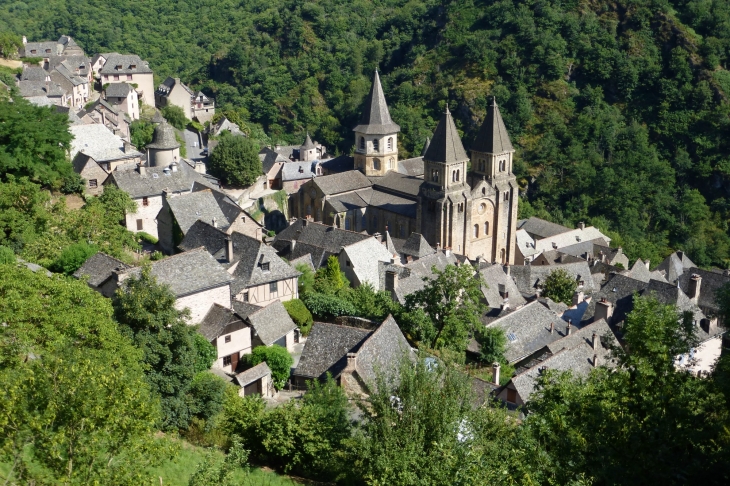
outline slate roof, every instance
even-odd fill
[[[297,367],[292,375],[315,379],[323,377],[328,370],[334,377],[338,376],[347,364],[347,353],[356,352],[365,339],[371,335],[373,331],[328,323],[315,322],[305,344]]]
[[[379,261],[390,263],[392,255],[385,246],[374,238],[372,237],[353,244],[342,249],[350,263],[353,271],[361,283],[370,283],[377,291],[380,287],[380,282],[378,264]]]
[[[383,176],[373,176],[368,179],[372,182],[374,188],[382,189],[388,192],[414,197],[418,196],[423,179],[418,177],[402,174],[392,171]]]
[[[425,287],[427,283],[423,278],[433,279],[432,266],[441,271],[448,265],[454,265],[458,261],[455,255],[451,252],[447,255],[442,250],[400,267],[399,277],[397,289],[395,290],[396,298],[402,305],[405,301],[405,297],[410,294]],[[383,284],[380,288],[385,288]],[[381,278],[384,278],[384,272]]]
[[[258,337],[266,346],[270,345],[296,328],[296,325],[289,315],[286,309],[279,300],[275,300],[266,306],[248,315],[247,320],[254,330],[253,335]]]
[[[502,265],[494,264],[480,269],[480,273],[488,287],[482,287],[482,292],[490,308],[500,308],[504,300],[501,294],[507,293],[509,305],[513,309],[526,303],[525,300],[511,277],[506,274]]]
[[[100,70],[100,74],[104,75],[117,74],[150,74],[153,72],[149,67],[147,61],[142,61],[138,55],[125,55],[114,53],[108,56],[104,65]],[[121,69],[117,70],[116,65],[122,65]],[[132,68],[133,65],[137,67]]]
[[[415,219],[417,215],[417,202],[412,200],[378,190],[373,190],[370,197],[369,205],[375,207],[398,214]]]
[[[468,161],[468,158],[448,107],[442,115],[427,151],[424,156],[424,160],[435,162],[448,163],[464,161]]]
[[[498,154],[508,152],[514,152],[507,130],[505,126],[498,106],[496,102],[496,97],[492,97],[492,101],[488,107],[486,115],[477,135],[471,150],[485,153]]]
[[[271,170],[276,163],[285,163],[289,160],[267,147],[264,147],[259,153],[260,158],[261,158],[263,173],[266,174]]]
[[[223,193],[209,189],[205,189],[169,198],[167,202],[184,236],[196,221],[200,220],[210,223],[215,219],[218,227],[225,230],[238,218],[243,211],[236,205]]]
[[[372,185],[369,179],[359,171],[354,170],[352,171],[329,175],[315,178],[313,183],[326,195],[330,195],[342,193],[370,187]]]
[[[535,294],[538,287],[543,285],[547,277],[550,273],[559,269],[563,269],[571,276],[584,282],[583,287],[584,294],[590,294],[597,290],[588,263],[584,261],[574,263],[560,264],[540,266],[536,265],[516,265],[511,267],[511,275],[523,296],[531,296]]]
[[[413,232],[406,240],[398,252],[417,258],[422,258],[437,252],[436,250],[430,246],[423,236],[419,233]]]
[[[213,185],[204,175],[194,171],[187,163],[179,163],[177,171],[173,172],[166,167],[146,167],[144,176],[140,174],[138,170],[116,170],[111,173],[108,180],[127,193],[135,200],[143,197],[160,195],[165,190],[172,193],[190,192],[196,182],[208,187]]]
[[[133,89],[131,85],[127,83],[112,83],[105,89],[106,97],[122,98],[126,98]]]
[[[232,304],[233,310],[238,316],[245,320],[250,315],[264,308],[263,307],[248,303],[235,300],[232,300]]]
[[[340,155],[340,156],[321,162],[321,166],[323,170],[332,173],[337,173],[350,171],[354,170],[354,157],[347,155]]]
[[[664,274],[667,281],[674,284],[680,276],[688,269],[696,266],[683,251],[677,251],[668,256],[664,261],[659,264],[655,270],[664,271]]]
[[[283,256],[290,260],[306,254],[311,254],[313,264],[317,269],[324,262],[329,255],[338,255],[342,247],[346,247],[360,241],[371,238],[371,236],[341,229],[319,223],[311,222],[304,224],[304,220],[298,219],[274,238],[273,245]],[[290,252],[291,240],[297,240],[294,250]]]
[[[591,226],[580,229],[581,228],[566,231],[566,232],[535,240],[535,252],[540,253],[556,249],[561,249],[581,242],[599,239],[610,242],[610,238],[603,234],[596,228]],[[616,256],[614,252],[614,257]]]
[[[426,152],[427,152],[430,145],[430,141],[431,141],[430,137],[427,137],[423,148],[421,153],[421,157],[425,156]]]
[[[300,146],[298,145],[278,145],[274,147],[274,151],[288,159],[294,158],[298,158]]]
[[[571,334],[548,344],[547,348],[553,355],[564,349],[569,349],[584,343],[592,347],[592,337],[595,332],[597,339],[602,341],[604,349],[599,352],[599,357],[608,353],[607,344],[617,345],[617,341],[613,332],[604,319],[600,320],[587,325],[581,328],[572,327]]]
[[[165,150],[179,148],[181,144],[177,140],[175,136],[175,129],[165,120],[164,120],[154,128],[153,142],[147,145],[146,148]]]
[[[397,164],[397,172],[406,175],[411,176],[422,177],[424,174],[424,168],[423,156],[402,160],[399,160]]]
[[[39,66],[28,66],[24,65],[20,77],[20,81],[45,81],[49,74],[46,70]]]
[[[243,387],[260,379],[266,376],[270,376],[272,372],[265,361],[253,367],[236,375],[235,375],[234,379],[239,386]]]
[[[368,202],[370,199],[370,195],[362,191],[357,191],[337,195],[327,199],[325,204],[330,206],[333,211],[338,213],[347,211],[358,208],[364,208],[368,206]],[[363,197],[363,196],[367,197],[367,202]],[[367,192],[372,193],[368,188]]]
[[[25,98],[36,97],[60,97],[64,96],[65,92],[59,85],[53,82],[37,81],[19,81],[18,86],[20,95]]]
[[[48,57],[44,54],[56,55],[60,53],[62,47],[55,41],[42,41],[40,42],[28,42],[19,48],[19,54],[23,57]],[[50,50],[50,53],[46,53],[45,50]],[[33,49],[37,51],[36,53],[32,53]]]
[[[517,229],[523,229],[530,235],[539,239],[561,234],[571,230],[571,229],[561,225],[553,223],[537,217],[532,217],[526,220],[517,221]]]
[[[638,293],[646,287],[647,283],[629,277],[624,275],[617,274],[610,277],[607,281],[595,295],[589,304],[583,316],[583,322],[591,322],[595,313],[595,304],[604,298],[613,304],[613,308],[612,321],[619,322],[625,320],[626,316],[633,308],[633,297],[634,293]]]
[[[243,319],[231,310],[215,302],[200,324],[198,330],[209,342],[223,335],[234,332],[248,326]]]
[[[103,124],[85,124],[83,125],[74,125],[69,127],[70,132],[74,138],[71,142],[70,159],[73,160],[76,156],[80,152],[93,158],[96,162],[100,162],[141,157],[142,153],[136,150],[124,151],[124,141],[118,136],[113,133]]]
[[[360,345],[356,359],[356,370],[361,379],[368,385],[373,386],[379,374],[383,374],[385,379],[391,381],[397,378],[399,366],[404,355],[413,359],[413,353],[411,348],[393,317],[389,315],[381,325]]]
[[[296,269],[297,265],[303,264],[307,266],[314,272],[315,270],[312,260],[311,254],[306,254],[292,260],[289,260],[289,264],[292,268]]]
[[[203,248],[199,248],[162,259],[152,263],[151,268],[151,274],[157,279],[158,283],[167,285],[177,298],[197,293],[205,290],[219,287],[230,284],[233,279],[219,263]],[[131,275],[137,275],[141,272],[141,268],[130,269],[127,273]]]
[[[596,257],[600,251],[604,251],[604,255],[607,255],[609,261],[611,260],[610,256],[618,253],[619,249],[617,248],[610,248],[606,246],[607,244],[601,237],[596,239],[578,242],[561,248],[559,251],[564,254],[579,257],[585,260],[585,256]]]
[[[308,131],[306,135],[305,141],[301,147],[300,150],[305,150],[314,149],[315,145],[312,141],[311,137],[310,136]]]
[[[252,286],[292,278],[302,274],[294,269],[277,255],[275,249],[254,238],[234,231],[230,236],[233,246],[233,261],[229,266],[234,267],[231,274],[235,279],[231,286],[232,295],[236,295],[242,290]],[[263,263],[269,263],[269,271],[264,271],[262,267]],[[221,245],[221,252],[225,252],[225,247]],[[214,255],[220,258],[220,252]]]
[[[539,302],[535,301],[509,313],[490,323],[487,327],[502,329],[508,338],[507,345],[504,355],[506,360],[511,363],[517,362],[542,349],[550,343],[566,336],[566,324],[559,315],[547,308]],[[550,332],[551,322],[554,326],[554,332]],[[509,339],[513,335],[515,339]]]
[[[711,310],[713,314],[719,313],[719,307],[715,300],[715,294],[718,289],[730,281],[730,275],[727,275],[723,272],[708,270],[704,270],[693,266],[686,269],[679,279],[679,284],[685,294],[689,293],[689,285],[690,279],[693,274],[697,274],[702,278],[700,286],[698,305],[704,308]]]
[[[88,284],[94,287],[99,287],[112,276],[114,271],[118,270],[122,271],[130,268],[130,266],[117,259],[103,253],[98,252],[87,259],[83,264],[73,275],[77,279],[88,277]]]
[[[637,259],[635,263],[627,273],[626,275],[631,278],[647,283],[652,279],[652,274],[641,259]]]
[[[363,133],[368,135],[373,134],[382,135],[399,132],[401,128],[392,121],[382,88],[378,72],[376,70],[369,94],[365,101],[364,108],[360,122],[353,130],[354,131]]]
[[[317,161],[299,162],[287,161],[282,166],[281,175],[282,181],[287,181],[309,179],[318,175],[316,169],[319,162]]]

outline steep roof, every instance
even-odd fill
[[[427,137],[423,148],[421,153],[421,157],[425,156],[426,152],[427,152],[430,145],[431,140],[430,137]]]
[[[591,274],[590,268],[587,262],[583,261],[581,262],[540,266],[538,265],[516,265],[511,267],[511,275],[523,296],[530,296],[535,294],[536,289],[540,286],[544,285],[546,279],[550,273],[559,269],[565,270],[570,276],[583,281],[583,291],[587,294],[591,294],[597,289]]]
[[[98,252],[87,259],[83,264],[73,275],[75,278],[80,279],[84,277],[88,277],[88,284],[94,287],[98,287],[111,277],[114,271],[118,270],[122,271],[130,268],[130,266],[117,259],[103,253]]]
[[[296,325],[289,315],[286,309],[279,300],[275,300],[266,306],[248,315],[247,320],[254,330],[254,335],[258,337],[266,346],[270,345],[296,328]]]
[[[242,209],[229,200],[225,194],[209,189],[205,189],[169,198],[167,202],[184,236],[197,220],[201,220],[211,223],[215,220],[217,225],[223,229],[228,228],[238,217],[242,213]]]
[[[685,270],[696,266],[683,251],[677,251],[666,257],[664,261],[659,264],[655,270],[665,271],[664,272],[665,277],[668,282],[672,283],[676,282],[679,277],[685,273]]]
[[[103,75],[118,74],[152,74],[153,71],[150,69],[146,61],[142,61],[138,55],[125,55],[114,53],[108,56],[104,65],[99,72]],[[118,70],[117,66],[121,66]]]
[[[393,171],[389,171],[385,176],[372,176],[368,178],[372,183],[374,188],[382,189],[388,192],[400,194],[406,197],[414,197],[418,196],[423,180],[422,178],[408,175]]]
[[[89,156],[97,162],[108,161],[140,157],[143,154],[136,150],[129,150],[125,151],[123,139],[113,133],[104,124],[70,125],[69,130],[74,137],[71,143],[70,158],[72,161],[79,152]]]
[[[380,284],[378,264],[379,261],[390,263],[392,255],[385,246],[372,237],[343,248],[343,251],[350,262],[353,271],[359,280],[361,284],[370,283],[377,290]]]
[[[162,122],[154,128],[153,142],[147,145],[147,148],[165,150],[179,148],[181,144],[177,140],[175,134],[175,130],[164,118]]]
[[[406,240],[400,250],[401,253],[418,258],[422,258],[436,252],[436,250],[430,246],[423,236],[422,234],[413,232]]]
[[[384,375],[387,380],[395,380],[403,356],[414,357],[411,348],[392,315],[388,315],[384,322],[363,342],[357,352],[356,363],[356,370],[361,379],[367,384],[371,386],[375,383],[379,373]]]
[[[126,98],[133,89],[131,85],[127,83],[112,83],[105,89],[106,97],[121,98]]]
[[[720,271],[705,270],[692,266],[687,269],[679,278],[679,285],[685,293],[689,294],[689,285],[692,275],[697,274],[702,278],[700,285],[700,291],[698,300],[698,304],[704,308],[712,310],[714,314],[719,312],[719,307],[715,299],[715,294],[718,289],[730,281],[730,276],[724,272]]]
[[[340,156],[321,162],[322,169],[328,172],[333,173],[337,173],[350,171],[354,170],[354,157],[347,155],[340,155]]]
[[[334,255],[338,254],[342,248],[372,237],[371,236],[337,228],[320,223],[306,221],[302,219],[298,219],[276,236],[272,245],[279,251],[287,253],[285,256],[289,259],[297,258],[308,253],[312,253],[312,260],[317,269],[321,263],[317,256],[322,256],[322,250]],[[296,244],[293,252],[288,253],[288,249],[292,240],[296,240]],[[319,249],[319,252],[314,252],[313,249]]]
[[[248,326],[243,319],[231,310],[215,302],[200,324],[198,330],[209,342],[215,339],[222,335],[229,334]]]
[[[505,299],[501,296],[508,293],[508,301],[511,308],[515,308],[525,304],[526,302],[512,278],[506,274],[502,265],[494,264],[480,269],[480,274],[486,283],[486,287],[482,287],[482,292],[490,308],[499,308]]]
[[[231,286],[231,291],[235,295],[245,288],[255,285],[282,280],[299,276],[300,272],[294,269],[277,255],[275,249],[256,239],[234,231],[230,236],[233,247],[233,256],[231,266],[235,265],[232,274],[235,279]],[[264,264],[268,264],[268,270],[264,269]]]
[[[427,151],[424,155],[424,160],[435,162],[448,163],[466,161],[468,158],[450,112],[447,105],[445,112],[442,115]]]
[[[300,150],[305,150],[314,149],[315,145],[312,140],[308,131],[306,135],[305,141],[301,147]]]
[[[505,126],[498,106],[496,102],[496,97],[492,97],[492,101],[488,107],[486,116],[480,128],[471,150],[486,153],[498,154],[508,152],[514,152],[507,130]]]
[[[432,270],[434,266],[438,271],[443,271],[446,266],[456,264],[458,260],[452,252],[447,255],[443,252],[439,251],[402,266],[393,268],[399,273],[399,278],[397,287],[395,291],[395,296],[402,305],[405,301],[405,297],[410,294],[425,287],[428,282],[423,278],[433,279],[434,275]],[[384,278],[384,271],[381,277]],[[384,288],[383,284],[380,288]]]
[[[211,188],[211,182],[203,175],[195,171],[186,163],[179,163],[177,171],[172,171],[167,167],[146,167],[144,176],[137,170],[116,170],[111,173],[108,180],[127,193],[135,200],[143,197],[160,195],[166,190],[170,193],[190,192],[194,184],[198,183]]]
[[[424,168],[423,156],[402,160],[397,161],[397,172],[406,175],[411,176],[422,177],[424,174]]]
[[[239,386],[243,387],[265,376],[271,375],[271,371],[266,362],[265,361],[253,367],[236,375],[235,375],[234,379]]]
[[[342,193],[370,187],[372,184],[368,178],[359,171],[354,170],[315,178],[313,183],[325,194],[329,195]]]
[[[309,179],[317,176],[316,166],[320,162],[314,161],[309,161],[303,162],[291,161],[287,161],[282,165],[281,174],[282,181],[287,181]]]
[[[530,217],[529,219],[523,220],[517,222],[517,229],[524,229],[532,237],[539,239],[561,234],[571,230],[570,228],[535,217]]]
[[[304,347],[297,367],[292,375],[308,378],[320,378],[328,371],[336,378],[347,364],[347,353],[356,352],[360,345],[373,331],[334,324],[315,322],[313,325]]]
[[[360,122],[353,130],[360,133],[382,135],[399,132],[401,128],[392,121],[385,98],[377,70],[376,69],[370,92],[365,102],[364,109]]]

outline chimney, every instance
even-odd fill
[[[212,221],[212,225],[214,228],[218,228],[217,219],[216,217],[213,217]]]
[[[493,383],[499,386],[500,382],[500,370],[501,366],[498,362],[494,362],[492,372],[493,370]]]
[[[377,232],[373,234],[373,238],[374,237],[376,241],[381,242],[382,242],[382,237],[381,233]]]
[[[507,276],[510,276],[510,266],[509,264],[505,264],[504,267],[504,271]]]
[[[450,249],[446,248],[448,249],[444,249],[444,253],[446,257],[450,256],[451,252]]]
[[[650,268],[650,260],[647,260],[644,262],[647,270],[651,269]]]
[[[296,239],[292,239],[290,243],[290,252],[291,254],[294,250],[296,246]],[[298,232],[299,234],[299,231]]]
[[[232,262],[233,254],[233,242],[229,235],[225,240],[226,244],[226,254],[225,252],[226,260],[229,264],[230,263]]]
[[[569,336],[571,333],[571,326],[572,322],[569,318],[566,328],[566,336]]]
[[[123,144],[123,152],[126,154],[131,152],[134,150],[135,150],[133,145],[129,142],[128,141],[124,141]]]
[[[502,311],[509,310],[510,306],[509,305],[509,299],[505,297],[501,305],[501,309]]]
[[[170,166],[171,171],[173,172],[177,172],[178,168],[178,165],[176,161],[173,161]]]
[[[356,361],[357,355],[356,353],[348,352],[347,355],[347,363],[346,367],[343,371],[343,373],[348,372],[352,373],[351,372],[355,371],[356,367]]]
[[[145,176],[146,174],[146,166],[140,163],[140,164],[138,167],[139,174],[142,176]]]
[[[696,302],[700,295],[700,291],[702,279],[700,275],[696,274],[692,274],[689,283],[688,296]]]
[[[593,367],[597,367],[598,363],[598,356],[599,355],[595,354],[593,356]]]
[[[22,36],[22,41],[23,45],[26,45],[27,43],[27,38],[26,36]]]
[[[572,301],[572,305],[576,306],[581,303],[584,299],[584,294],[582,290],[577,290],[573,295]]]
[[[603,318],[609,325],[610,323],[613,311],[613,304],[605,298],[601,298],[601,300],[596,303],[593,322],[596,322]]]
[[[388,270],[385,274],[385,290],[389,291],[394,292],[398,289],[398,283],[399,277],[397,271]]]
[[[708,318],[700,320],[700,326],[706,333],[711,335],[714,334],[717,329],[717,317],[713,318]]]
[[[585,223],[581,221],[581,222],[578,223],[578,228],[581,230],[585,230]]]
[[[597,350],[598,341],[598,337],[596,332],[593,332],[592,337],[592,346],[595,352],[596,348]]]
[[[302,227],[306,227],[308,222],[308,219],[306,218],[305,217],[302,221]]]
[[[550,333],[553,334],[554,332],[554,327],[555,327],[553,322],[551,322],[550,325]]]

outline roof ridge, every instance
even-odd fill
[[[365,332],[372,333],[376,332],[374,330],[370,330],[358,327],[350,326],[341,324],[324,322],[320,321],[314,321],[313,325],[316,324],[324,324],[328,326],[331,326],[341,328],[356,329]]]

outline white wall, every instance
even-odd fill
[[[226,335],[223,335],[217,338],[215,344],[217,351],[217,359],[212,366],[231,373],[231,365],[223,366],[223,358],[238,352],[240,356],[251,353],[251,330],[249,326]],[[225,336],[231,336],[231,342],[225,343]]]
[[[215,302],[222,306],[227,308],[231,308],[230,295],[230,285],[225,285],[219,287],[183,297],[177,299],[175,303],[175,307],[180,310],[189,307],[191,315],[188,323],[193,324],[200,323]]]
[[[245,302],[243,294],[247,292],[249,293],[248,303],[264,307],[275,300],[286,301],[293,299],[298,298],[298,286],[297,288],[298,277],[278,281],[277,292],[271,292],[269,283],[264,284],[247,288],[243,290],[236,296],[236,301]]]
[[[162,195],[152,196],[148,198],[148,206],[143,206],[143,198],[135,199],[137,210],[135,213],[128,213],[125,217],[126,225],[127,229],[133,232],[143,231],[157,238],[158,236],[156,218],[162,207]],[[140,230],[137,229],[137,219],[143,219],[143,228]]]

